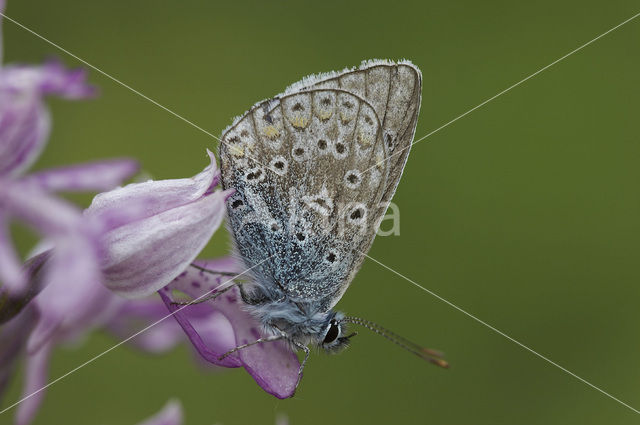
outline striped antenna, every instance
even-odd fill
[[[433,364],[443,368],[449,368],[449,363],[443,359],[443,353],[438,351],[426,348],[414,343],[375,323],[367,320],[355,317],[345,317],[340,321],[356,324],[364,327],[384,337],[399,346],[421,358]]]

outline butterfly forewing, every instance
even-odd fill
[[[307,85],[255,106],[224,133],[220,150],[223,184],[225,188],[235,188],[236,192],[228,201],[229,220],[239,253],[249,268],[268,258],[254,273],[258,286],[282,288],[291,299],[312,303],[327,311],[337,302],[355,274],[372,242],[379,223],[394,192],[408,154],[420,103],[420,73],[411,65],[390,65],[386,63],[317,80],[307,79]]]
[[[314,83],[309,83],[309,87],[331,87],[344,89],[360,96],[372,105],[379,117],[382,124],[382,131],[385,142],[385,153],[390,162],[389,166],[392,178],[389,179],[388,185],[385,189],[385,198],[388,202],[392,197],[407,159],[415,131],[421,100],[421,75],[417,67],[409,63],[394,63],[372,61],[359,69],[344,72],[329,76]]]
[[[384,156],[385,166],[389,173],[385,185],[378,189],[382,192],[382,200],[376,213],[377,221],[372,225],[376,230],[394,194],[409,154],[415,131],[421,100],[422,81],[419,69],[410,63],[391,63],[384,61],[372,61],[363,65],[359,69],[335,73],[312,83],[309,79],[302,81],[309,87],[330,87],[348,90],[364,98],[375,110],[382,124],[382,134],[384,141]],[[354,263],[347,285],[358,270],[365,256],[360,253]],[[371,237],[369,245],[361,247],[361,252],[367,252],[373,240]]]

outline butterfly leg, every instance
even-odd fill
[[[198,304],[215,299],[229,290],[233,287],[240,284],[234,283],[219,291],[213,293],[205,297],[185,302],[174,302],[170,303],[173,305],[182,306]]]
[[[233,277],[238,276],[238,273],[232,272],[222,271],[218,271],[205,268],[195,264],[196,263],[191,263],[190,266],[195,268],[203,272],[219,275]]]
[[[279,335],[275,335],[267,337],[260,338],[252,342],[238,346],[227,352],[223,355],[218,358],[218,360],[222,360],[232,354],[244,348],[246,348],[259,343],[277,341],[285,338],[286,337],[282,334]]]
[[[296,385],[294,390],[294,394],[301,380],[303,372],[303,370],[306,364],[310,354],[310,349],[306,346],[296,341],[292,341],[295,346],[300,349],[304,351],[305,355],[299,369],[298,374]]]

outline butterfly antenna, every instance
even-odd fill
[[[211,274],[225,276],[229,276],[233,277],[238,276],[239,273],[223,271],[213,270],[200,266],[194,263],[191,263],[190,266],[200,271]]]
[[[449,363],[443,359],[443,353],[438,351],[423,347],[406,339],[383,327],[373,322],[363,319],[355,317],[346,317],[341,320],[344,322],[353,323],[364,327],[384,337],[400,347],[431,363],[443,368],[449,368]]]

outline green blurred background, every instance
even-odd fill
[[[640,149],[640,17],[414,146],[394,200],[401,209],[401,236],[377,238],[370,255],[634,407],[640,409],[640,269],[638,265]],[[424,135],[640,11],[638,1],[418,1],[160,1],[9,0],[8,15],[216,135],[257,100],[274,95],[307,74],[353,66],[368,58],[409,58],[424,71],[423,104],[416,135]],[[35,424],[133,424],[158,410],[170,397],[182,400],[188,424],[271,424],[279,413],[287,413],[291,424],[628,424],[640,422],[639,415],[368,260],[338,307],[346,312],[374,320],[412,339],[445,351],[453,368],[440,371],[377,336],[362,330],[350,349],[338,356],[312,355],[296,398],[280,401],[264,393],[242,369],[204,373],[185,346],[163,357],[147,357],[123,346],[51,387]],[[215,140],[92,70],[90,79],[102,90],[99,99],[83,102],[51,101],[55,129],[37,168],[117,156],[136,157],[154,179],[192,176],[206,165],[205,148],[214,149]],[[4,23],[6,61],[38,62],[52,54],[75,66],[78,62],[8,21]],[[59,349],[53,357],[50,378],[57,377],[114,344],[113,338],[97,333],[78,349]],[[203,255],[209,257],[226,253],[229,237],[220,229]],[[15,380],[5,405],[19,397],[20,381]],[[9,424],[12,415],[1,415],[0,423]]]

